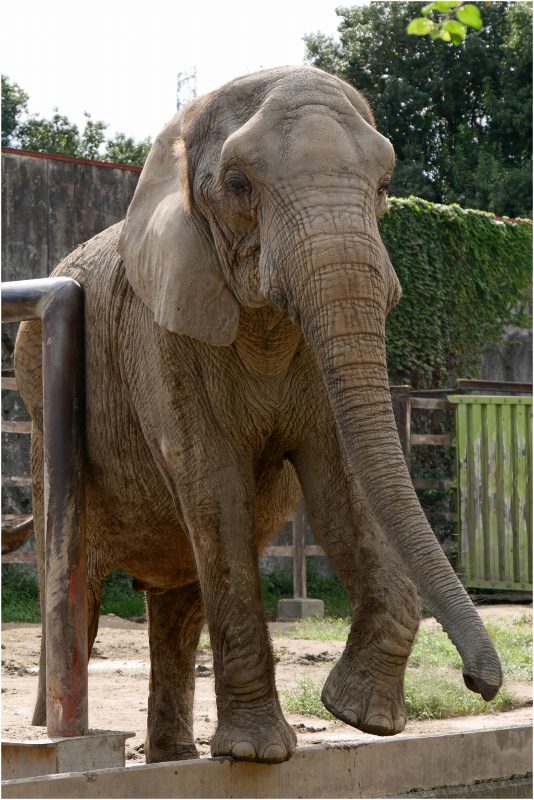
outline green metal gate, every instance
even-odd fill
[[[453,395],[448,397],[448,401],[456,406],[456,439],[458,515],[458,527],[460,539],[459,572],[465,586],[472,587],[523,590],[532,590],[532,397]]]

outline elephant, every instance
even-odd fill
[[[341,721],[375,735],[394,735],[406,726],[403,675],[420,619],[419,595],[424,599],[462,655],[465,685],[489,701],[503,681],[499,659],[474,606],[448,562],[418,502],[399,441],[392,408],[386,364],[385,318],[401,297],[401,288],[380,236],[377,221],[385,209],[395,158],[392,144],[378,132],[369,103],[355,88],[322,70],[307,66],[274,68],[243,76],[192,102],[177,113],[156,137],[125,218],[77,248],[52,273],[76,279],[84,288],[86,381],[85,432],[89,650],[96,636],[103,579],[111,570],[125,570],[146,595],[151,662],[146,747],[147,762],[197,758],[192,728],[195,652],[206,619],[213,649],[218,726],[211,744],[212,755],[268,763],[284,762],[295,752],[296,736],[283,715],[276,690],[272,653],[260,590],[258,555],[303,498],[312,530],[347,589],[353,612],[346,648],[324,684],[322,703]],[[16,372],[20,391],[33,420],[32,471],[36,539],[43,581],[43,455],[40,322],[30,321],[21,324],[16,345]],[[43,659],[33,724],[44,724],[45,673]]]

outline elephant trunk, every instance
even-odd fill
[[[316,357],[325,381],[340,435],[352,471],[368,499],[373,514],[402,557],[417,588],[456,646],[464,661],[464,679],[467,686],[489,700],[497,693],[502,681],[499,659],[475,608],[451,567],[426,519],[413,487],[399,440],[393,412],[387,372],[385,342],[385,322],[389,275],[373,255],[362,261],[362,239],[353,250],[359,257],[358,263],[346,261],[350,248],[345,235],[337,263],[331,263],[332,248],[325,248],[323,239],[316,255],[309,250],[305,266],[306,278],[298,289],[293,286],[292,296],[301,298],[297,310],[305,336]],[[381,252],[387,257],[379,239]]]

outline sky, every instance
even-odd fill
[[[177,75],[196,69],[197,93],[203,94],[240,75],[273,66],[303,63],[305,52],[303,35],[318,32],[335,36],[340,21],[334,10],[342,0],[209,0],[128,0],[91,0],[87,3],[62,0],[27,0],[11,4],[0,33],[0,70],[29,94],[29,111],[48,118],[55,108],[83,128],[85,111],[108,124],[107,134],[123,133],[136,139],[154,138],[176,109]]]

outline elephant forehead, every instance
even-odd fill
[[[275,176],[286,177],[290,170],[309,172],[311,165],[318,171],[335,174],[364,172],[371,179],[376,172],[376,178],[393,168],[394,154],[391,144],[359,115],[352,107],[342,115],[333,112],[329,107],[322,104],[309,104],[283,113],[279,109],[263,108],[228,138],[221,153],[222,163],[241,162],[251,167],[259,177],[268,180]]]

